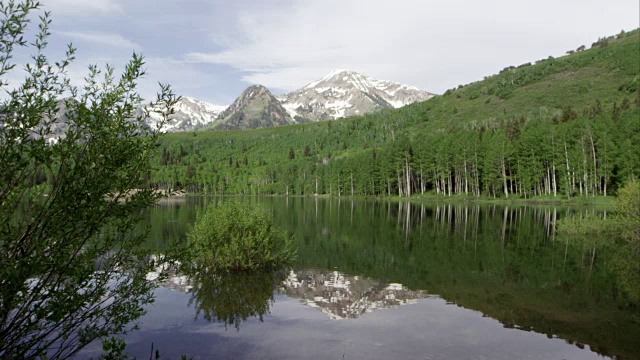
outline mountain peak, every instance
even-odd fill
[[[279,99],[292,117],[298,121],[309,121],[330,120],[353,115],[359,115],[385,108],[398,108],[417,101],[425,101],[434,95],[417,88],[389,81],[377,80],[357,72],[344,69],[337,69],[330,72],[318,80],[311,83],[300,89],[284,95]]]
[[[269,127],[293,123],[292,119],[280,103],[271,93],[267,88],[261,85],[253,85],[246,88],[242,93],[225,111],[220,114],[213,127],[214,129],[223,130],[251,129],[262,127]]]
[[[357,72],[345,69],[335,69],[333,70],[323,77],[323,79],[328,78],[326,79],[342,75],[358,74]]]
[[[217,105],[206,102],[187,96],[182,96],[180,100],[174,105],[174,114],[170,116],[169,121],[165,123],[160,130],[163,132],[170,132],[194,130],[201,128],[215,121],[218,115],[225,110],[226,106]],[[157,128],[159,122],[163,120],[161,115],[152,111],[147,120],[147,124],[152,128]],[[145,107],[149,105],[142,105],[137,110],[137,114],[142,114]]]
[[[243,92],[247,92],[253,90],[263,90],[270,91],[266,87],[260,84],[255,84],[246,88]]]

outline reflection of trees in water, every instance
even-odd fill
[[[297,268],[334,269],[386,283],[401,283],[409,289],[423,289],[464,307],[476,310],[501,321],[504,325],[533,330],[579,343],[584,343],[603,355],[634,358],[640,353],[640,344],[637,340],[640,333],[638,305],[619,290],[620,284],[613,273],[614,249],[595,245],[588,240],[567,239],[556,235],[557,222],[566,217],[586,217],[587,213],[605,217],[609,214],[590,208],[577,209],[559,206],[516,206],[465,204],[416,204],[404,202],[301,198],[250,198],[246,200],[262,203],[273,209],[277,225],[293,236],[298,247]],[[182,206],[194,219],[197,206]],[[265,303],[270,304],[272,292],[264,292]],[[636,261],[628,251],[625,265]],[[171,214],[174,219],[184,218],[185,214]],[[311,290],[306,296],[316,303]]]
[[[311,206],[296,206],[296,202],[290,203],[289,213],[283,212],[279,218],[280,224],[291,231],[299,248],[297,266],[303,268],[336,269],[385,282],[402,283],[410,289],[423,289],[461,306],[480,311],[508,326],[528,329],[580,343],[588,344],[596,351],[604,355],[635,358],[640,352],[640,344],[636,340],[640,332],[637,307],[620,292],[611,268],[612,249],[587,241],[566,239],[557,235],[557,222],[564,217],[585,216],[594,212],[599,216],[606,216],[603,211],[550,206],[521,206],[446,204],[415,204],[404,202],[361,202],[348,200],[319,201]],[[291,211],[300,216],[290,216]]]
[[[221,273],[201,271],[190,276],[192,287],[189,305],[194,305],[196,310],[195,318],[201,315],[205,319],[211,322],[217,322],[224,323],[225,327],[232,324],[238,330],[241,323],[251,317],[258,317],[262,321],[263,315],[268,313],[273,300],[273,295],[277,287],[285,278],[287,273],[283,270],[278,271],[260,272]]]

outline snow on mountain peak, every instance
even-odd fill
[[[331,120],[349,116],[360,115],[387,108],[398,108],[414,102],[427,100],[435,95],[414,87],[384,80],[377,80],[357,72],[344,69],[336,69],[302,88],[276,98],[263,85],[250,85],[231,106],[214,105],[185,95],[175,106],[175,113],[169,122],[162,127],[162,132],[189,131],[205,127],[218,129],[272,126],[296,122]],[[147,122],[150,127],[156,128],[161,119],[158,114],[152,113]],[[256,119],[251,124],[237,123],[236,119]],[[257,119],[268,118],[274,120],[265,122]],[[246,106],[255,102],[255,106]]]
[[[433,94],[420,90],[416,87],[404,85],[389,81],[373,79],[360,73],[343,69],[338,69],[330,72],[318,80],[310,83],[304,87],[284,95],[279,98],[285,108],[296,121],[314,121],[334,119],[354,115],[360,115],[383,108],[398,108],[417,101],[423,101],[433,97]]]
[[[175,112],[170,118],[168,122],[164,124],[160,130],[163,132],[171,132],[195,130],[201,128],[215,120],[219,114],[225,110],[227,106],[216,105],[183,95],[173,108]],[[157,128],[158,124],[162,120],[159,114],[151,112],[147,124],[153,128]]]

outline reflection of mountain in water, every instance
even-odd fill
[[[157,285],[174,291],[186,293],[194,293],[197,298],[204,297],[233,297],[241,303],[250,303],[245,298],[250,298],[254,296],[246,296],[255,293],[250,288],[258,289],[264,287],[259,285],[263,283],[276,285],[279,293],[301,300],[304,304],[319,309],[333,319],[342,319],[355,318],[378,309],[391,308],[414,303],[419,299],[429,297],[425,291],[412,291],[400,284],[394,283],[385,283],[374,279],[357,276],[351,276],[337,271],[321,270],[291,270],[287,276],[281,281],[268,276],[262,281],[255,281],[262,273],[251,276],[244,274],[233,276],[228,275],[188,276],[171,271],[167,272],[166,277],[158,279],[163,267],[159,266],[155,271],[150,272],[147,276],[148,280],[160,280]],[[224,292],[228,293],[231,288],[236,295],[230,294],[219,296]],[[277,289],[273,287],[272,293]],[[215,299],[209,302],[219,301]]]
[[[375,280],[358,276],[349,276],[337,271],[307,270],[296,270],[291,272],[284,281],[280,291],[288,296],[301,299],[304,304],[318,308],[332,319],[356,318],[363,314],[379,309],[395,307],[402,305],[415,303],[417,299],[426,298],[427,294],[423,291],[413,291],[408,289],[400,284],[388,284]]]

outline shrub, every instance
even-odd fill
[[[616,219],[622,238],[628,243],[634,247],[634,251],[640,256],[640,183],[636,180],[632,180],[618,191],[618,198],[616,208]]]
[[[290,239],[283,233],[276,230],[274,226],[273,218],[266,209],[259,206],[232,201],[227,203],[209,206],[199,218],[188,234],[188,241],[191,253],[195,261],[210,270],[219,271],[239,271],[277,268],[290,262],[295,256]]]
[[[158,131],[147,128],[145,121],[153,110],[165,124],[177,100],[168,86],[162,85],[156,104],[139,115],[135,106],[143,101],[137,91],[137,81],[144,75],[143,58],[135,53],[118,80],[110,66],[103,70],[91,65],[84,85],[79,88],[72,85],[67,72],[76,51],[70,44],[63,60],[54,62],[45,55],[51,29],[49,13],[42,14],[36,30],[27,27],[38,11],[40,4],[33,0],[0,1],[0,87],[4,95],[0,104],[0,359],[63,359],[72,357],[81,349],[94,340],[121,335],[136,327],[135,320],[144,314],[146,305],[153,301],[153,284],[145,279],[152,264],[144,260],[145,251],[140,247],[147,237],[144,232],[134,231],[140,220],[140,212],[154,203],[161,196],[145,185],[145,175],[151,171],[150,160],[157,146]],[[13,63],[15,50],[24,47],[33,54],[26,64]],[[25,80],[8,88],[11,75]],[[14,69],[22,68],[25,73],[10,73]]]
[[[618,249],[614,264],[618,277],[618,282],[621,288],[625,290],[631,298],[637,301],[640,300],[640,183],[636,180],[632,180],[618,191],[618,198],[616,208],[616,215],[615,222],[621,238],[621,245]]]

